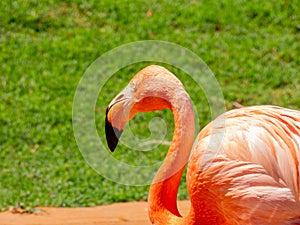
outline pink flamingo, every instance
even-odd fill
[[[153,65],[145,68],[138,73],[121,93],[111,101],[106,113],[106,134],[109,148],[113,152],[127,121],[133,118],[137,112],[144,112],[168,108],[173,112],[175,123],[175,129],[173,139],[164,162],[156,175],[150,188],[148,201],[149,205],[149,216],[152,223],[158,225],[202,224],[207,225],[269,225],[300,224],[299,180],[300,138],[300,112],[275,106],[260,106],[246,107],[227,112],[206,126],[199,134],[194,143],[194,114],[189,96],[181,83],[171,72],[160,66]],[[191,202],[190,212],[183,218],[178,211],[176,198],[180,181],[185,165],[189,161],[186,179]]]

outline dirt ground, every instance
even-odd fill
[[[84,208],[67,208],[45,207],[36,207],[41,212],[31,214],[9,211],[0,213],[0,225],[103,225],[150,225],[147,212],[147,202],[131,202],[129,203],[119,203],[103,206]],[[178,207],[180,211],[184,216],[188,212],[190,204],[189,201],[178,201]]]

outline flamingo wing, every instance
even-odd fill
[[[197,210],[207,204],[207,208],[215,207],[214,213],[221,215],[228,224],[296,224],[300,215],[299,189],[300,133],[300,112],[273,106],[254,106],[230,111],[216,119],[200,132],[194,145],[191,155],[187,176],[187,181],[192,202]],[[205,202],[200,207],[197,202]]]

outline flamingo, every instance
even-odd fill
[[[151,65],[138,72],[122,92],[114,98],[107,108],[105,129],[108,146],[111,151],[115,150],[120,136],[128,120],[132,119],[137,112],[145,112],[169,108],[173,113],[175,124],[173,139],[165,159],[154,178],[149,191],[148,202],[148,214],[152,224],[161,225],[257,225],[285,225],[300,224],[300,197],[299,192],[300,184],[299,179],[300,163],[300,111],[269,105],[245,107],[229,111],[218,117],[203,128],[194,141],[194,114],[190,98],[179,79],[164,67]],[[188,160],[186,180],[191,203],[190,209],[187,215],[183,216],[179,213],[177,206],[177,194],[180,180]]]

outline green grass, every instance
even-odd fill
[[[30,207],[41,205],[70,206],[87,206],[104,204],[114,202],[147,199],[148,186],[134,187],[115,183],[99,175],[86,164],[76,144],[72,127],[72,103],[77,84],[87,68],[95,59],[109,50],[122,44],[147,39],[175,42],[193,51],[203,59],[215,74],[222,89],[228,109],[232,108],[232,102],[237,101],[245,105],[264,104],[275,104],[300,110],[300,1],[295,0],[277,1],[234,1],[230,4],[220,0],[211,2],[185,1],[180,2],[164,1],[157,3],[146,1],[120,1],[117,5],[107,1],[71,1],[3,0],[0,4],[0,189],[0,210],[4,209],[8,206],[24,205]],[[121,70],[118,74],[124,78],[117,82],[117,74],[105,86],[107,98],[98,100],[96,115],[98,123],[99,134],[103,135],[104,108],[109,102],[144,64],[138,64]],[[198,94],[203,105],[198,104],[200,126],[204,125],[210,120],[208,105],[200,92],[185,74],[173,69],[183,81],[192,98],[198,100]],[[139,117],[131,122],[134,132],[142,137],[149,137],[149,130],[144,131],[148,120],[155,116],[166,116],[170,129],[166,139],[171,140],[173,123],[170,112],[164,111]],[[163,159],[167,147],[162,145],[161,150],[144,154],[142,160],[147,163]],[[133,153],[119,149],[114,157],[129,163],[137,156]],[[187,198],[184,179],[178,197]],[[147,10],[152,10],[152,17],[147,17]]]

